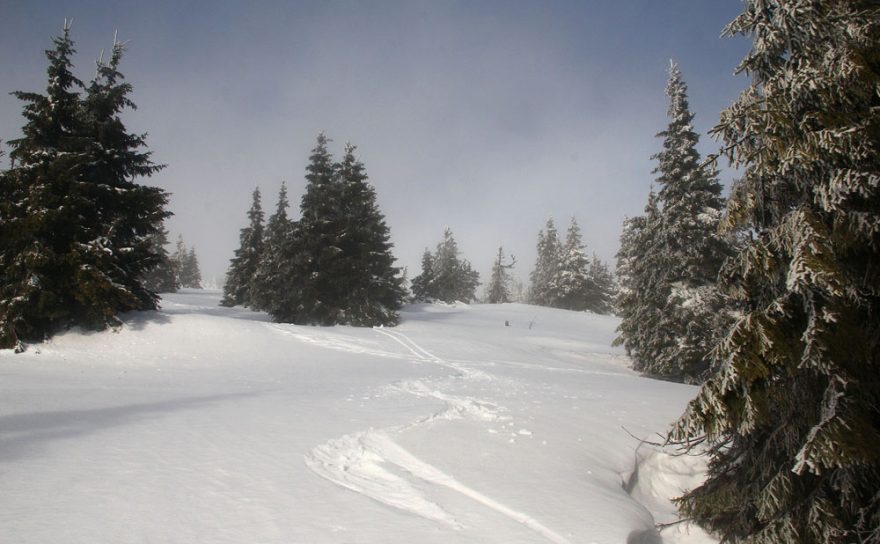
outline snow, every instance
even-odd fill
[[[675,518],[668,497],[700,482],[700,457],[666,457],[633,439],[627,432],[653,440],[680,414],[696,388],[639,377],[619,349],[609,347],[618,321],[611,317],[520,305],[412,305],[402,313],[402,325],[393,328],[307,327],[271,323],[266,315],[218,305],[220,292],[186,290],[165,298],[162,311],[128,314],[118,332],[90,333],[71,331],[19,355],[0,350],[0,535],[8,542],[331,543],[534,543],[713,542],[696,529],[666,528],[661,539],[653,525]]]

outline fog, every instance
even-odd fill
[[[356,144],[392,233],[398,263],[417,275],[422,250],[438,243],[445,225],[452,228],[463,254],[486,279],[499,244],[518,258],[515,274],[525,281],[534,261],[537,232],[551,216],[563,231],[572,215],[580,222],[586,247],[613,265],[623,218],[640,213],[653,180],[651,155],[660,149],[659,133],[666,125],[665,85],[669,60],[674,58],[683,70],[704,156],[719,147],[706,134],[747,81],[732,72],[748,48],[744,39],[720,39],[721,30],[742,8],[737,0],[517,2],[227,2],[222,8],[208,2],[120,2],[107,6],[92,1],[40,2],[0,0],[0,140],[16,137],[22,124],[21,103],[7,93],[15,90],[44,91],[46,84],[44,51],[67,17],[72,17],[78,77],[88,80],[99,52],[111,46],[114,29],[129,46],[120,68],[134,88],[132,97],[139,109],[125,114],[130,130],[147,133],[154,160],[168,167],[146,182],[171,192],[169,230],[196,247],[205,281],[221,280],[238,241],[254,186],[262,189],[267,216],[272,211],[281,181],[287,180],[293,217],[297,217],[307,158],[319,131],[328,134],[338,155],[347,141]],[[733,174],[723,170],[723,180],[728,184]]]

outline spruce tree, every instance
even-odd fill
[[[250,308],[265,311],[275,316],[280,316],[285,305],[292,305],[299,290],[289,279],[292,275],[291,262],[285,259],[285,254],[291,241],[294,225],[289,218],[287,212],[289,205],[287,194],[286,183],[282,182],[274,212],[267,221],[260,257],[255,270],[249,292]]]
[[[175,252],[171,258],[174,263],[174,267],[177,274],[177,283],[184,288],[201,288],[201,275],[197,257],[195,252],[195,248],[188,248],[184,242],[182,235],[179,235]]]
[[[724,281],[741,314],[713,353],[720,368],[703,386],[671,433],[671,440],[704,444],[712,456],[707,480],[678,500],[682,513],[718,533],[724,540],[763,543],[880,543],[880,290],[880,80],[880,8],[876,1],[811,1],[747,0],[743,13],[728,26],[725,33],[752,36],[754,46],[737,70],[751,75],[751,84],[723,114],[714,132],[725,141],[724,153],[744,174],[733,188],[722,228],[747,232],[747,240],[723,272]]]
[[[599,314],[609,314],[613,312],[615,308],[614,302],[615,296],[615,281],[613,276],[609,269],[608,265],[599,259],[594,253],[590,263],[588,274],[590,282],[590,289],[587,294],[586,307],[589,310]]]
[[[180,287],[174,262],[168,253],[166,247],[168,243],[168,232],[162,225],[150,238],[153,252],[159,256],[159,262],[144,274],[143,280],[146,287],[152,291],[159,293],[172,293],[177,291]]]
[[[422,262],[423,270],[422,274],[413,280],[413,290],[419,300],[437,300],[448,303],[453,303],[457,301],[470,302],[476,298],[476,289],[479,284],[479,273],[473,270],[469,262],[465,259],[460,259],[458,247],[451,230],[447,227],[444,231],[443,239],[437,246],[433,255],[426,253]]]
[[[508,270],[512,269],[516,263],[516,259],[512,255],[510,263],[505,263],[505,259],[503,247],[499,247],[497,255],[493,264],[492,274],[487,291],[487,302],[491,304],[498,304],[511,302],[510,286],[511,280]]]
[[[73,324],[95,329],[119,324],[118,314],[124,311],[154,309],[159,297],[143,285],[143,275],[161,260],[149,238],[161,228],[167,194],[158,189],[134,184],[134,178],[150,176],[162,167],[152,163],[143,136],[129,134],[119,116],[124,109],[134,107],[129,97],[131,86],[123,82],[118,67],[124,48],[116,41],[109,62],[99,61],[96,75],[83,98],[84,84],[72,74],[72,57],[74,53],[69,24],[65,23],[62,35],[54,39],[54,48],[45,52],[49,60],[47,94],[17,92],[13,95],[25,102],[23,136],[11,142],[14,166],[2,174],[2,208],[0,212],[0,266],[4,271],[0,294],[0,347],[21,346],[20,341],[36,341]]]
[[[431,286],[434,279],[433,275],[434,257],[432,253],[426,248],[423,254],[421,262],[421,273],[412,279],[411,289],[413,296],[413,301],[418,302],[429,302],[431,299]]]
[[[394,266],[395,259],[391,251],[390,232],[378,207],[375,189],[368,181],[363,163],[354,156],[355,146],[347,143],[342,161],[335,166],[341,187],[342,208],[340,221],[337,227],[337,245],[341,250],[334,260],[333,273],[335,277],[336,303],[341,309],[335,323],[359,326],[392,325],[397,323],[399,310],[405,298],[405,293],[399,268]]]
[[[590,260],[586,255],[579,227],[575,218],[572,217],[567,231],[565,243],[561,246],[555,276],[550,280],[551,306],[559,308],[580,311],[586,310],[588,298],[595,289],[589,276]]]
[[[240,230],[240,246],[235,252],[235,256],[231,259],[224,286],[224,296],[220,303],[224,306],[231,306],[242,305],[250,307],[255,306],[251,296],[256,270],[262,256],[263,246],[263,223],[264,217],[262,209],[260,192],[259,188],[255,188],[252,197],[252,205],[248,213],[249,224]]]
[[[723,202],[715,168],[702,164],[697,150],[698,136],[691,127],[694,116],[689,109],[686,85],[676,64],[671,62],[666,94],[669,100],[667,129],[656,135],[663,139],[663,149],[652,157],[658,162],[655,171],[660,189],[655,203],[650,204],[652,214],[657,214],[650,233],[644,233],[642,262],[632,269],[643,276],[634,281],[641,286],[621,299],[621,303],[636,307],[622,308],[621,338],[633,360],[634,368],[655,376],[692,383],[703,381],[710,367],[710,351],[719,331],[725,327],[725,300],[715,287],[718,272],[729,251],[729,241],[717,233]]]
[[[621,321],[617,329],[620,334],[614,341],[614,345],[623,345],[633,362],[633,369],[650,373],[652,362],[658,357],[662,347],[668,343],[666,332],[660,329],[661,309],[665,305],[666,295],[661,285],[664,280],[661,245],[658,241],[661,220],[656,193],[651,189],[643,215],[625,220],[618,256],[617,273],[619,285],[617,304]]]
[[[530,276],[531,283],[530,292],[530,302],[535,305],[546,306],[554,306],[556,302],[556,293],[554,287],[554,283],[558,275],[561,255],[561,245],[553,218],[547,220],[545,231],[538,231],[537,255],[535,267]]]

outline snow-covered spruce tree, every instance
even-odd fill
[[[290,280],[292,273],[292,260],[284,257],[291,242],[294,225],[287,213],[289,202],[287,194],[286,183],[282,182],[279,192],[274,213],[268,219],[262,239],[262,247],[257,265],[252,277],[251,284],[248,291],[248,304],[252,309],[265,311],[274,316],[287,315],[287,306],[295,304],[294,300],[299,290]]]
[[[264,216],[262,208],[260,191],[258,187],[252,193],[252,205],[247,214],[249,223],[240,232],[240,246],[231,260],[224,284],[224,295],[220,303],[224,306],[231,306],[242,305],[250,307],[255,306],[251,298],[251,290],[258,264],[262,255],[263,245],[263,227]]]
[[[530,276],[530,303],[542,306],[551,306],[555,304],[555,293],[553,289],[553,283],[558,273],[561,249],[561,244],[558,237],[558,232],[552,218],[547,221],[545,231],[538,231],[537,254],[535,267]]]
[[[662,211],[659,233],[660,268],[663,277],[658,286],[666,297],[658,325],[668,339],[660,350],[647,364],[645,372],[687,382],[701,382],[710,366],[710,352],[726,324],[727,315],[724,300],[716,288],[717,276],[723,262],[730,252],[730,243],[717,232],[723,206],[717,171],[708,165],[702,166],[696,148],[698,137],[691,125],[694,116],[689,109],[686,86],[677,65],[672,62],[667,89],[669,126],[657,136],[663,138],[663,150],[654,156],[658,163],[655,171],[660,189],[658,194]]]
[[[479,273],[473,270],[468,260],[459,259],[459,250],[451,230],[447,227],[444,231],[443,240],[438,244],[434,254],[427,260],[427,253],[423,260],[423,270],[426,264],[430,264],[429,275],[425,276],[425,272],[413,279],[414,291],[418,297],[417,288],[420,294],[424,285],[424,291],[418,300],[437,300],[449,303],[458,301],[465,302],[470,302],[476,299],[476,289],[479,284]]]
[[[598,258],[597,254],[593,254],[590,264],[588,275],[590,281],[591,289],[588,293],[586,304],[587,309],[596,313],[603,314],[609,314],[615,311],[615,307],[614,302],[616,294],[615,289],[615,281],[613,275],[610,271],[608,265]]]
[[[201,283],[202,279],[195,248],[188,248],[184,242],[182,235],[179,235],[175,251],[171,258],[174,264],[174,268],[177,274],[177,281],[181,288],[201,288]]]
[[[152,291],[159,293],[172,293],[177,291],[180,287],[178,280],[174,262],[168,253],[166,247],[169,243],[168,238],[168,233],[163,224],[150,238],[154,253],[159,257],[159,262],[145,273],[143,279],[145,286]]]
[[[666,296],[661,287],[664,278],[661,246],[658,242],[661,218],[656,193],[651,190],[643,215],[625,220],[618,253],[617,272],[619,287],[617,304],[621,322],[617,330],[621,334],[614,340],[614,345],[623,345],[633,362],[633,369],[646,372],[652,360],[656,359],[662,347],[669,343],[669,336],[659,326],[661,311],[665,304]]]
[[[582,311],[587,309],[587,300],[591,293],[595,290],[589,276],[590,260],[586,255],[579,226],[576,219],[572,216],[565,241],[558,253],[559,258],[555,276],[550,279],[551,306],[569,310]]]
[[[433,281],[433,254],[426,248],[423,254],[421,264],[421,273],[412,279],[411,288],[414,302],[428,302],[431,298],[431,285]]]
[[[119,324],[119,312],[156,308],[158,296],[143,285],[142,277],[159,259],[150,240],[168,214],[164,209],[168,194],[158,189],[134,184],[134,178],[150,176],[162,167],[152,163],[143,136],[128,133],[118,114],[133,105],[128,96],[132,90],[117,70],[124,48],[115,41],[110,62],[99,61],[96,75],[83,98],[83,84],[72,73],[73,42],[66,22],[62,35],[54,39],[54,49],[47,50],[49,83],[45,94],[18,92],[14,95],[25,102],[23,136],[11,142],[14,167],[2,174],[2,202],[0,212],[0,267],[4,272],[0,289],[0,347],[21,346],[20,341],[36,341],[73,324],[95,329]]]
[[[498,304],[511,302],[510,286],[511,280],[509,270],[515,266],[516,262],[515,257],[511,256],[511,261],[505,264],[505,259],[503,247],[499,247],[498,252],[494,261],[492,270],[492,274],[487,291],[487,302],[491,304]]]
[[[634,368],[655,376],[692,383],[703,381],[709,368],[711,347],[725,324],[724,299],[717,290],[715,284],[719,269],[729,250],[729,243],[717,232],[723,203],[715,169],[702,165],[696,148],[698,137],[691,125],[694,116],[689,109],[686,86],[676,64],[672,62],[666,91],[669,101],[667,129],[657,135],[663,139],[663,150],[652,157],[657,160],[659,220],[655,222],[642,245],[646,253],[639,258],[645,262],[633,268],[645,276],[636,280],[642,286],[621,299],[623,304],[634,304],[638,307],[621,308],[623,320],[619,329],[623,342],[633,359]]]
[[[744,230],[752,235],[722,274],[739,307],[741,315],[714,352],[720,371],[706,382],[670,434],[673,441],[705,443],[712,457],[707,480],[677,501],[682,513],[721,535],[724,540],[763,543],[880,543],[880,266],[880,5],[875,1],[797,1],[750,0],[725,33],[752,36],[754,46],[737,70],[751,75],[752,83],[724,113],[714,132],[724,138],[724,153],[744,174],[732,190],[723,228]]]

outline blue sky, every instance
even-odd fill
[[[518,257],[517,275],[526,280],[533,263],[537,232],[552,215],[563,231],[572,215],[579,220],[588,249],[613,264],[623,217],[640,213],[653,178],[651,157],[661,146],[655,135],[666,126],[664,90],[670,58],[682,68],[704,155],[719,146],[706,135],[720,113],[748,83],[732,73],[750,45],[744,38],[720,39],[722,27],[742,10],[739,0],[456,1],[201,2],[0,0],[0,139],[14,138],[22,125],[21,104],[7,93],[16,90],[42,91],[46,85],[44,52],[66,17],[72,17],[78,76],[88,80],[100,50],[109,48],[115,29],[130,48],[121,65],[139,109],[126,115],[131,130],[146,131],[154,159],[169,166],[149,181],[172,192],[170,230],[196,246],[205,278],[221,277],[236,246],[254,186],[262,187],[265,209],[272,210],[281,181],[286,179],[296,217],[308,153],[319,131],[326,131],[337,154],[348,140],[357,145],[392,231],[398,261],[416,275],[422,250],[439,242],[444,226],[452,227],[463,253],[486,278],[499,244]]]

